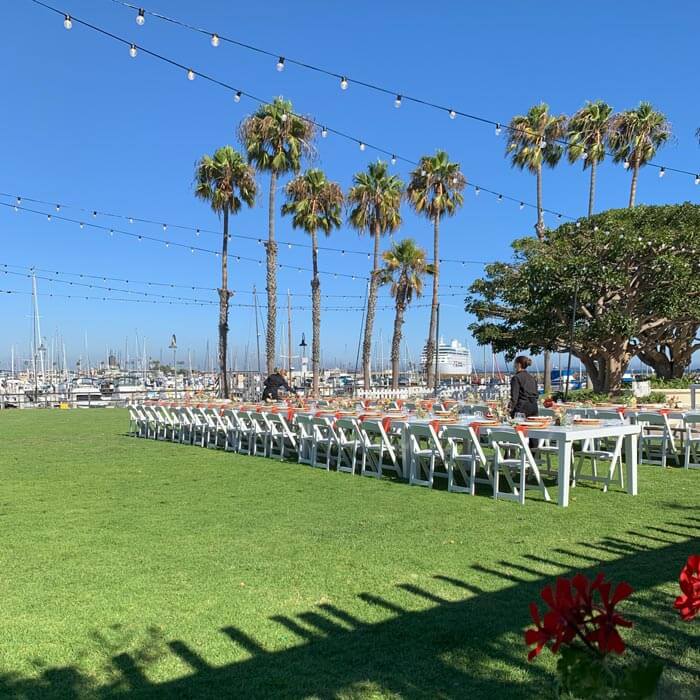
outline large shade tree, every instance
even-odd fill
[[[439,240],[440,222],[444,216],[453,216],[462,205],[464,200],[462,193],[466,184],[466,180],[460,169],[459,163],[450,161],[449,156],[445,151],[438,150],[434,156],[422,156],[416,168],[411,173],[407,193],[409,203],[418,214],[422,214],[431,220],[433,224],[433,279],[430,321],[425,355],[428,387],[434,387],[435,379],[434,355],[436,351],[435,338],[437,323],[437,315],[439,284]]]
[[[595,196],[597,167],[605,158],[613,110],[611,106],[601,100],[593,102],[589,102],[570,118],[567,125],[567,136],[568,144],[567,153],[570,163],[582,160],[584,169],[589,168],[590,174],[588,205],[588,216],[593,215]]]
[[[221,256],[221,286],[218,291],[219,295],[219,322],[218,326],[219,340],[218,348],[220,393],[224,397],[229,398],[227,366],[227,345],[229,302],[231,294],[228,288],[228,263],[229,215],[238,213],[244,204],[250,207],[254,205],[257,189],[254,171],[234,148],[227,145],[215,151],[213,155],[204,155],[196,165],[194,191],[196,197],[207,202],[210,206],[223,220]]]
[[[648,102],[641,102],[637,109],[626,111],[615,116],[612,121],[609,139],[615,162],[623,162],[632,172],[629,201],[629,208],[635,207],[638,179],[640,168],[653,159],[658,149],[666,143],[671,136],[671,127],[664,114],[658,111]]]
[[[542,177],[543,166],[554,168],[559,162],[564,152],[563,146],[559,143],[566,133],[566,115],[551,115],[547,103],[541,103],[530,108],[526,115],[517,115],[512,118],[507,130],[506,154],[510,159],[513,166],[522,170],[526,169],[536,177],[536,198],[537,220],[535,227],[537,238],[542,241],[545,236]],[[551,389],[551,355],[545,351],[544,360],[545,389],[548,393]]]
[[[243,120],[239,128],[239,136],[246,149],[248,160],[260,172],[270,173],[268,208],[268,238],[266,243],[267,289],[266,365],[268,373],[272,373],[275,361],[277,305],[277,244],[275,238],[275,218],[276,214],[275,199],[279,176],[291,173],[299,173],[303,157],[312,155],[315,130],[312,120],[296,115],[293,111],[292,103],[279,97],[269,104],[264,104],[252,115]]]
[[[477,317],[472,329],[480,343],[491,343],[496,351],[504,351],[512,356],[524,348],[532,351],[570,351],[583,362],[596,391],[607,392],[618,388],[629,361],[647,346],[679,325],[698,323],[700,316],[700,206],[687,204],[670,206],[645,206],[634,209],[611,210],[576,223],[566,224],[551,232],[542,243],[526,237],[515,242],[513,263],[497,263],[487,267],[486,276],[473,284],[466,302],[466,309]],[[572,317],[574,310],[576,319],[572,329]]]
[[[350,208],[348,219],[351,226],[361,233],[368,232],[373,238],[373,266],[370,281],[363,341],[363,373],[364,387],[369,388],[371,384],[371,353],[373,326],[375,317],[380,259],[380,238],[383,234],[395,232],[402,224],[400,209],[404,186],[400,178],[389,173],[387,163],[380,161],[369,164],[367,170],[354,174],[352,186],[347,195],[347,201]]]
[[[400,356],[400,348],[405,312],[414,297],[418,297],[422,295],[424,275],[433,273],[434,267],[426,262],[426,254],[423,249],[416,245],[415,241],[409,238],[393,244],[391,248],[383,254],[384,265],[381,269],[378,276],[379,282],[383,285],[390,285],[390,291],[395,303],[395,315],[391,351],[392,375],[392,389],[397,390],[399,386]]]
[[[318,396],[319,386],[320,354],[320,328],[321,306],[320,282],[318,272],[318,247],[317,232],[321,231],[327,236],[341,225],[343,198],[342,190],[337,183],[328,181],[324,173],[318,169],[310,169],[288,183],[285,189],[287,200],[282,209],[282,214],[292,216],[292,224],[294,228],[301,229],[310,235],[312,251],[312,278],[311,282],[312,302],[312,396]]]

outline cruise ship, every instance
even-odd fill
[[[456,339],[451,340],[449,344],[445,343],[444,339],[440,337],[438,345],[438,373],[441,378],[455,378],[460,377],[469,378],[472,373],[472,358],[469,348],[464,346]],[[421,357],[421,363],[425,371],[426,360],[425,349]]]

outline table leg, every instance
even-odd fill
[[[569,503],[569,497],[571,474],[571,465],[572,443],[565,440],[559,440],[558,445],[558,505],[561,507],[567,507]]]
[[[630,434],[625,437],[625,453],[626,475],[626,489],[629,494],[636,496],[638,493],[638,434]]]

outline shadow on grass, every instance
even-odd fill
[[[554,551],[548,556],[523,554],[523,562],[498,562],[498,569],[476,564],[471,568],[480,575],[480,585],[443,574],[433,575],[439,593],[413,584],[397,584],[405,601],[407,593],[429,607],[416,611],[369,591],[361,594],[351,613],[327,602],[294,616],[276,616],[271,619],[298,638],[297,646],[271,652],[244,631],[229,625],[219,630],[246,658],[215,668],[184,640],[170,640],[160,648],[175,656],[191,670],[189,674],[173,681],[153,682],[147,676],[149,664],[164,652],[121,652],[112,644],[104,643],[113,681],[99,686],[76,667],[45,669],[37,679],[8,674],[0,677],[0,697],[5,698],[233,698],[356,698],[377,695],[407,698],[526,698],[551,696],[551,680],[540,664],[528,664],[521,634],[528,621],[527,602],[537,598],[542,587],[556,578],[542,569],[560,568],[559,575],[569,576],[578,570],[591,574],[602,568],[612,580],[628,580],[640,592],[674,580],[684,559],[700,544],[682,515],[667,528],[646,528],[665,537],[628,530],[628,536],[648,538],[649,543],[633,542],[619,535]],[[675,697],[692,697],[692,682],[700,683],[700,673],[683,662],[683,654],[693,642],[693,632],[675,629],[669,602],[639,599],[638,625],[664,639],[663,648],[637,650],[642,654],[653,654],[680,676],[684,685]],[[359,616],[365,606],[376,606],[388,616],[383,622],[366,623]],[[582,567],[574,569],[557,561],[557,554],[581,559]],[[483,590],[483,576],[494,579],[497,590]],[[610,558],[602,562],[595,554]]]

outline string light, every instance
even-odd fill
[[[211,43],[212,47],[218,47],[220,43],[220,37],[215,33],[211,35]]]
[[[540,149],[544,149],[547,145],[546,139],[542,138],[539,143],[539,145]]]
[[[84,229],[84,223],[82,222],[81,221],[79,225],[81,230]]]
[[[367,146],[363,143],[365,142],[361,142],[360,141],[359,146],[360,151],[365,151],[366,147]]]
[[[55,208],[56,210],[56,212],[60,212],[61,206],[60,208],[60,204],[56,204]]]
[[[133,218],[131,217],[129,217],[129,224],[133,224],[134,222]]]
[[[341,90],[347,90],[348,86],[348,80],[344,77],[342,77],[340,82],[340,86]]]
[[[63,21],[64,28],[69,31],[72,27],[72,20],[70,16],[66,14],[64,17],[64,23]]]
[[[663,166],[659,171],[659,178],[663,178],[665,175],[665,169]]]
[[[328,135],[328,131],[326,127],[324,125],[321,130],[321,134],[322,138],[326,139]]]
[[[503,201],[503,195],[501,194],[499,194],[497,198],[497,200],[499,203]]]
[[[187,74],[187,76],[188,80],[193,81],[195,78],[195,73],[192,69],[188,69]]]
[[[521,211],[524,207],[524,202],[521,201],[519,204],[519,208]]]
[[[47,216],[47,220],[50,221],[51,221],[52,217],[51,214],[48,214]]]
[[[136,17],[136,21],[137,25],[142,26],[145,24],[145,13],[143,9],[139,9]]]
[[[129,49],[129,54],[131,58],[135,58],[137,55],[137,47],[132,43]]]
[[[477,197],[480,193],[480,189],[477,185],[475,188],[475,194]]]
[[[457,115],[455,110],[451,109],[449,112],[449,115],[450,119],[454,120],[455,119]]]
[[[284,57],[279,57],[278,61],[276,65],[276,70],[281,73],[284,69],[285,65],[285,61]]]
[[[498,136],[501,134],[501,125],[498,123],[496,123],[495,128],[495,135]]]
[[[624,169],[629,169],[630,165],[630,162],[626,159],[625,158],[623,165]]]
[[[395,106],[397,109],[401,107],[402,101],[402,97],[401,95],[397,95],[395,101]]]
[[[396,156],[394,155],[392,155],[391,158],[391,164],[394,165],[396,164],[397,160]]]
[[[233,98],[236,103],[239,103],[241,99],[242,94],[241,91],[236,91]]]
[[[286,113],[282,113],[281,116],[281,120],[282,122],[286,122],[288,118],[288,116]]]
[[[700,174],[696,174],[695,179],[695,183],[696,185],[700,185]]]

